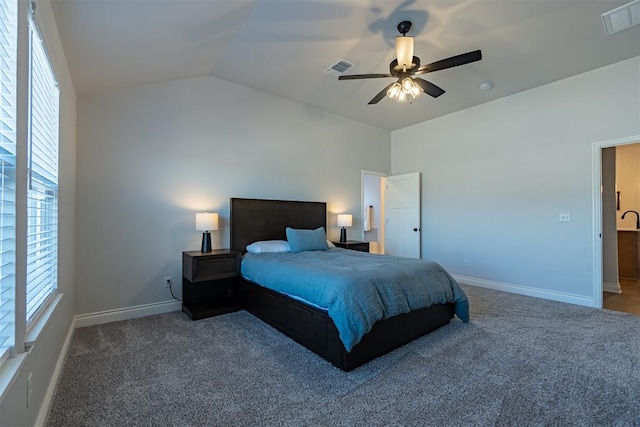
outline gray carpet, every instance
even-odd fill
[[[181,313],[171,313],[75,330],[47,422],[47,426],[201,425],[416,425],[453,426],[575,425],[640,426],[640,317],[465,286],[471,305],[471,323],[457,321],[346,374],[244,311],[194,322]]]

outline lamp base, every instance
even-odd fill
[[[201,248],[201,252],[210,252],[212,251],[211,240],[211,235],[209,231],[205,231],[203,234]]]
[[[340,237],[340,242],[346,242],[347,240],[346,228],[343,227],[341,230]]]

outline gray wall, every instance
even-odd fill
[[[345,212],[354,213],[354,223],[360,223],[361,170],[390,171],[390,132],[340,117],[212,77],[200,77],[119,90],[79,98],[78,114],[78,201],[77,314],[90,313],[170,300],[169,292],[162,287],[162,277],[171,275],[179,289],[181,273],[181,251],[199,249],[201,233],[195,230],[195,212],[207,210],[220,213],[220,230],[213,233],[213,247],[229,247],[229,197],[243,197],[326,201],[328,205],[329,238],[338,239],[335,214]]]
[[[440,262],[452,273],[507,288],[572,302],[591,304],[594,297],[592,169],[592,148],[594,142],[640,134],[640,80],[640,57],[632,59],[407,128],[392,133],[392,174],[422,171],[422,189],[423,257]],[[571,222],[559,222],[560,212],[571,212]],[[469,259],[469,267],[463,267],[463,259]]]

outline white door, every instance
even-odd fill
[[[385,198],[385,214],[386,218],[385,237],[385,254],[413,258],[420,258],[421,253],[420,210],[420,172],[386,177]]]

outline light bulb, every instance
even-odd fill
[[[401,88],[400,84],[396,82],[391,86],[387,92],[387,96],[392,99],[397,99],[399,94],[401,93]]]
[[[407,100],[407,96],[405,92],[404,91],[400,91],[398,97],[398,101],[403,102],[405,102]]]
[[[402,88],[405,93],[409,93],[411,92],[413,87],[414,87],[414,83],[412,79],[410,77],[406,77],[402,82]]]
[[[414,98],[415,98],[420,95],[420,88],[416,85],[414,85],[411,90],[411,93]]]

